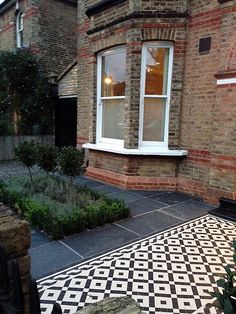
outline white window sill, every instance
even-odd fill
[[[118,146],[103,144],[95,144],[87,143],[82,145],[83,148],[101,151],[126,155],[139,155],[168,156],[185,156],[188,154],[187,150],[170,150],[167,148],[157,148],[159,147],[153,148],[149,148],[145,147],[137,149],[128,149]]]

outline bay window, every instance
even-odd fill
[[[173,56],[173,47],[171,42],[151,42],[143,44],[142,53],[141,78],[140,103],[140,118],[139,147],[153,147],[168,148],[168,136],[169,114],[170,99]]]
[[[125,47],[117,47],[117,48],[109,50],[98,55],[97,90],[97,142],[99,143],[123,145],[124,141],[123,139],[124,129],[124,112],[125,90],[126,60],[126,51]]]
[[[141,151],[152,151],[168,150],[168,137],[169,117],[173,56],[173,44],[170,42],[145,42],[142,47],[141,64],[141,73],[139,117],[139,147],[136,148]],[[111,148],[115,146],[124,147],[124,121],[125,99],[126,61],[126,47],[120,46],[98,54],[97,67],[97,144],[110,144],[106,146]]]

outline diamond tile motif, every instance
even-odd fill
[[[224,272],[223,266],[229,263],[233,264],[232,257],[233,253],[231,244],[236,235],[236,224],[211,216],[207,215],[143,239],[116,250],[95,258],[39,280],[38,285],[41,301],[42,313],[51,313],[52,303],[57,302],[61,305],[64,312],[70,314],[89,304],[99,301],[109,296],[119,296],[128,295],[133,297],[140,305],[143,311],[150,314],[159,313],[174,313],[179,314],[196,313],[216,313],[214,309],[208,311],[204,310],[206,304],[212,301],[209,293],[216,289],[216,281]]]

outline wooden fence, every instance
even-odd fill
[[[26,136],[22,135],[24,136],[0,136],[0,161],[14,160],[15,159],[15,155],[14,150],[21,142],[33,140],[36,142],[47,144],[53,144],[54,146],[55,141],[55,137],[52,135],[32,136]]]

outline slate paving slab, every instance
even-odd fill
[[[210,209],[214,208],[213,206],[205,204],[205,203],[200,200],[196,199],[190,199],[183,202],[179,203],[175,205],[169,206],[165,208],[160,210],[160,212],[178,217],[178,218],[183,220],[187,220],[198,217],[207,213]]]
[[[171,205],[176,204],[180,202],[186,201],[186,200],[194,198],[193,196],[184,193],[178,192],[165,192],[163,193],[156,194],[149,196],[152,198],[156,200],[165,204]]]
[[[168,227],[170,227],[177,224],[182,222],[183,221],[175,217],[158,212],[160,211],[155,211],[141,216],[129,218],[119,222],[118,225],[120,225],[134,232],[135,232],[141,236],[143,236],[147,235],[156,231],[160,231]]]
[[[127,203],[138,200],[142,199],[144,197],[141,195],[139,195],[135,193],[128,191],[123,190],[118,192],[112,193],[109,195],[110,197],[123,200]]]
[[[44,275],[54,272],[58,271],[63,268],[76,262],[80,261],[83,258],[58,241],[53,241],[46,244],[32,248],[28,251],[31,257],[31,273],[33,277],[37,278]]]
[[[128,207],[130,208],[132,217],[133,216],[136,216],[142,214],[148,213],[148,212],[162,208],[163,208],[164,204],[154,200],[146,197],[135,201],[129,202],[128,203]]]
[[[32,230],[31,233],[31,248],[37,247],[51,242],[48,238],[48,237],[44,235],[40,232],[35,230]]]
[[[107,185],[106,184],[102,185],[96,186],[92,189],[98,192],[100,192],[108,195],[112,193],[119,192],[123,191],[122,190],[122,189],[111,185]]]
[[[83,232],[79,234],[69,237],[61,241],[84,257],[89,257],[116,247],[129,242],[139,237],[136,234],[126,230],[114,224],[107,224],[107,225],[88,231]]]

